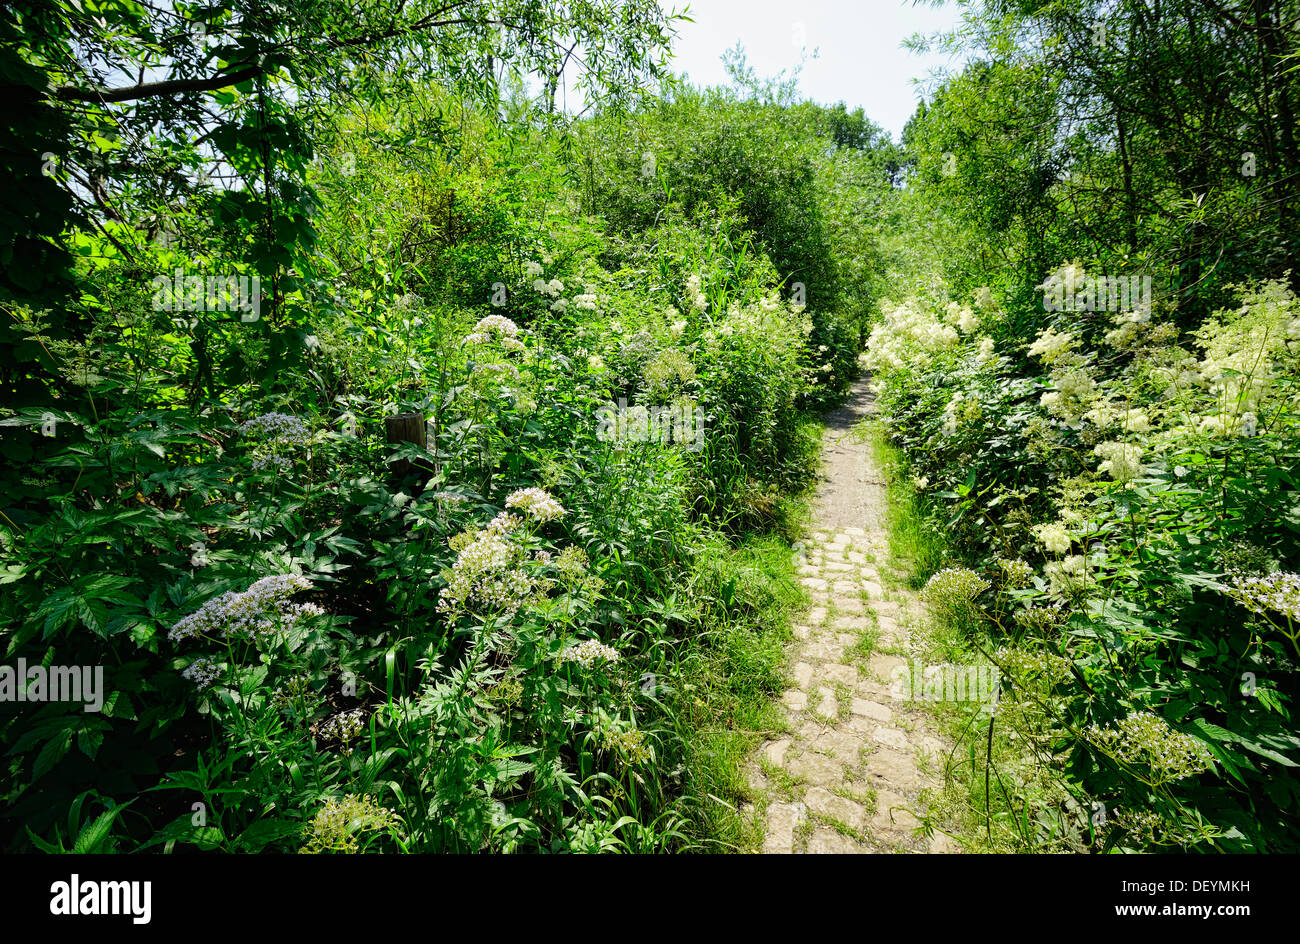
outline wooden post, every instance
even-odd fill
[[[407,413],[385,417],[386,440],[388,444],[411,443],[417,445],[422,449],[427,448],[427,422],[424,413]],[[414,467],[413,463],[406,459],[397,459],[392,462],[390,466],[392,472],[397,475],[407,475]]]

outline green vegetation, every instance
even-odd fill
[[[438,23],[436,5],[289,4],[174,4],[174,15],[126,0],[65,2],[6,6],[4,72],[22,107],[4,153],[14,186],[7,191],[0,366],[2,632],[6,665],[103,666],[102,711],[66,699],[2,703],[4,847],[13,850],[649,851],[754,847],[741,766],[776,719],[790,615],[802,602],[790,553],[818,445],[811,412],[843,391],[852,375],[875,283],[873,236],[849,223],[836,180],[863,201],[889,196],[888,140],[858,115],[775,99],[789,90],[706,91],[675,84],[662,69],[672,22],[647,1],[555,12],[518,0],[460,5],[463,19]],[[592,117],[572,122],[555,109],[555,81],[572,44],[582,44]],[[551,76],[538,95],[523,80]]]
[[[960,37],[973,59],[920,109],[905,133],[909,185],[895,206],[902,237],[914,241],[867,345],[905,491],[912,488],[954,567],[935,573],[926,589],[955,655],[994,661],[1003,679],[996,720],[966,713],[954,770],[970,793],[968,846],[1023,850],[1296,851],[1299,745],[1292,714],[1297,682],[1297,409],[1300,378],[1300,305],[1294,294],[1296,153],[1289,119],[1297,102],[1295,3],[1161,5],[1126,1],[1061,4],[990,2],[969,9]],[[918,561],[922,579],[941,567],[907,496],[896,505],[895,550]]]

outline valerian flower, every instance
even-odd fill
[[[565,509],[543,489],[531,487],[515,491],[508,496],[505,504],[507,509],[518,509],[534,521],[544,523],[559,519],[565,515]]]
[[[295,447],[303,447],[310,444],[311,434],[306,424],[299,417],[277,412],[270,412],[246,421],[239,428],[241,433],[248,437],[259,441],[259,446],[252,463],[253,468],[259,470],[274,466],[280,468],[289,468],[292,464],[291,456]]]
[[[589,639],[576,644],[564,650],[559,656],[559,660],[575,662],[583,668],[588,669],[600,664],[617,662],[620,657],[618,651],[611,647],[594,640]]]
[[[507,512],[502,512],[483,531],[465,532],[452,539],[451,547],[460,552],[452,567],[447,586],[440,592],[437,611],[454,617],[467,607],[500,612],[512,617],[537,592],[534,582],[523,569],[524,551],[507,536],[523,521]]]
[[[375,798],[365,795],[347,795],[339,799],[327,798],[322,807],[307,825],[305,832],[306,842],[300,850],[301,853],[355,853],[359,851],[358,834],[396,830],[402,823],[395,813],[381,806]]]
[[[1263,576],[1234,576],[1229,579],[1228,595],[1253,612],[1263,615],[1274,612],[1282,615],[1292,622],[1300,623],[1300,575],[1284,572],[1278,572]]]
[[[240,639],[261,642],[269,641],[291,631],[301,621],[325,613],[315,604],[296,604],[289,602],[289,596],[311,587],[311,581],[301,575],[276,575],[260,579],[243,592],[229,591],[205,603],[200,609],[177,622],[169,632],[169,638],[178,641],[194,637]]]
[[[270,412],[246,421],[239,427],[242,433],[269,439],[287,445],[305,445],[309,438],[309,430],[302,420],[292,415],[276,412]]]
[[[644,733],[637,728],[626,728],[620,729],[608,728],[602,732],[601,740],[603,748],[615,752],[621,762],[628,766],[635,766],[648,762],[653,758],[653,754],[645,739]]]
[[[933,575],[922,590],[921,595],[932,607],[950,613],[960,612],[967,608],[977,597],[991,586],[989,582],[967,568],[944,568]]]
[[[341,745],[341,753],[351,754],[350,742],[360,737],[365,729],[367,715],[364,709],[359,708],[337,713],[324,721],[319,727],[317,733],[322,738],[339,741]]]
[[[1150,773],[1152,784],[1159,784],[1182,779],[1209,770],[1213,756],[1202,742],[1173,728],[1164,720],[1150,711],[1133,711],[1125,718],[1107,726],[1091,725],[1085,729],[1085,737],[1103,752],[1129,766],[1146,768]]]
[[[213,684],[219,677],[221,673],[218,664],[212,659],[205,657],[199,657],[182,671],[182,676],[193,683],[199,690],[205,689]]]

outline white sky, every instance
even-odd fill
[[[674,45],[673,71],[687,74],[695,84],[714,85],[727,83],[720,55],[739,40],[746,50],[748,61],[761,79],[798,65],[801,45],[820,49],[820,58],[806,62],[798,86],[803,97],[828,105],[844,100],[850,111],[860,105],[870,119],[898,138],[920,99],[912,79],[926,78],[934,68],[958,68],[960,63],[944,54],[915,55],[901,45],[909,35],[950,29],[959,22],[960,12],[953,0],[936,9],[928,4],[915,5],[907,0],[690,0],[688,14],[695,22],[677,24],[679,35]],[[682,12],[688,0],[658,0],[662,9]]]

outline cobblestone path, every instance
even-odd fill
[[[884,530],[885,486],[868,444],[852,428],[874,410],[867,377],[859,380],[846,404],[828,415],[824,441],[824,479],[815,505],[814,530],[801,548],[800,579],[812,597],[812,606],[795,628],[791,685],[782,697],[789,732],[763,743],[751,771],[754,785],[766,799],[764,853],[956,852],[956,847],[939,832],[930,841],[915,833],[924,790],[934,789],[945,751],[928,718],[915,704],[902,700],[902,685],[890,683],[913,651],[913,634],[921,632],[922,603],[907,589],[885,590],[881,573],[888,570],[887,538]]]

